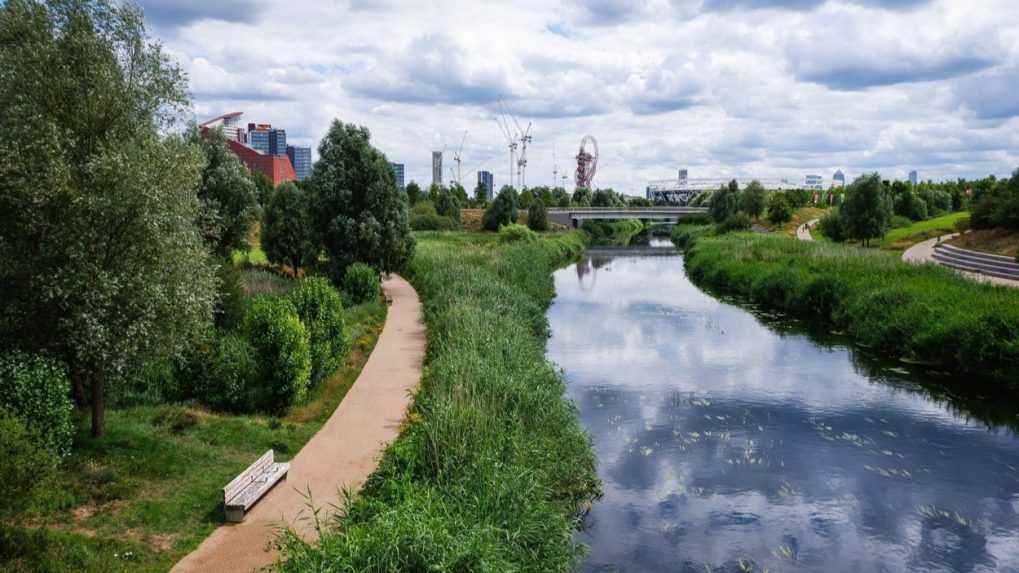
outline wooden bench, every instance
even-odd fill
[[[289,463],[274,463],[274,450],[269,450],[243,472],[223,488],[224,494],[224,505],[227,522],[241,522],[246,512],[278,482],[285,478],[289,470]]]

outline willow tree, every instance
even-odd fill
[[[214,267],[196,227],[201,207],[196,193],[205,161],[201,150],[178,137],[165,135],[188,104],[185,76],[146,35],[140,9],[102,0],[10,0],[0,5],[0,141],[0,299],[0,344],[60,356],[69,366],[77,401],[91,405],[93,437],[103,435],[107,390],[145,360],[180,354],[194,334],[210,322],[216,293]]]

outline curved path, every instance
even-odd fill
[[[912,246],[903,253],[902,260],[906,262],[921,264],[926,263],[939,264],[934,258],[934,251],[937,244],[958,237],[959,233],[952,233],[918,243]],[[957,269],[953,269],[957,272],[976,281],[1011,287],[1019,287],[1019,282],[1003,278]]]
[[[309,513],[304,495],[310,488],[315,506],[324,508],[337,502],[340,487],[357,490],[375,468],[386,445],[398,435],[400,425],[411,401],[411,391],[418,385],[425,351],[425,328],[422,321],[421,305],[413,287],[401,277],[394,275],[383,283],[383,288],[392,301],[383,330],[372,353],[355,383],[324,426],[292,460],[287,480],[276,485],[246,516],[242,523],[221,525],[194,551],[174,566],[172,572],[248,572],[270,564],[276,556],[265,549],[273,536],[275,527],[283,520],[308,539],[314,537],[316,531],[306,518]]]
[[[797,228],[797,238],[802,241],[814,241],[810,232],[811,228],[819,223],[820,219],[815,219],[808,221]]]

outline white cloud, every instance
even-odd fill
[[[287,128],[292,141],[315,146],[333,118],[369,126],[375,143],[394,161],[407,163],[408,178],[430,182],[430,151],[458,146],[464,130],[470,131],[464,151],[465,184],[472,187],[478,167],[494,171],[497,185],[508,182],[508,151],[494,119],[501,97],[523,123],[533,122],[534,141],[529,152],[528,184],[551,184],[555,150],[559,173],[574,171],[570,163],[581,138],[588,133],[598,137],[602,155],[596,184],[638,194],[649,179],[672,178],[679,167],[690,167],[692,176],[801,177],[807,171],[842,169],[850,174],[876,169],[893,178],[919,166],[926,178],[1007,174],[1019,163],[1019,142],[1011,134],[1019,124],[1019,73],[1013,63],[1019,55],[1019,6],[1009,0],[789,0],[659,0],[550,3],[528,0],[517,3],[407,2],[298,2],[233,0],[229,7],[147,2],[154,31],[190,74],[196,115],[204,117],[238,109],[251,121],[267,121]]]

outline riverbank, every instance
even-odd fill
[[[319,544],[309,544],[289,535],[282,539],[285,561],[279,564],[281,571],[321,571],[329,564],[343,563],[346,570],[406,571],[419,570],[565,571],[571,569],[580,551],[572,537],[580,522],[582,510],[599,492],[590,440],[580,427],[575,406],[564,398],[565,386],[561,373],[544,359],[548,329],[545,311],[554,295],[551,272],[583,251],[585,238],[579,232],[545,237],[535,243],[499,244],[495,235],[467,233],[421,234],[409,277],[424,302],[428,347],[422,385],[400,437],[388,448],[379,468],[368,480],[361,495],[345,504],[342,519],[323,523]]]
[[[261,414],[239,415],[213,412],[192,404],[161,404],[111,408],[107,415],[107,435],[97,440],[88,439],[88,417],[78,417],[76,445],[57,481],[50,489],[43,508],[14,522],[0,523],[0,571],[166,572],[224,522],[222,487],[271,447],[280,461],[288,461],[317,434],[344,399],[374,349],[388,311],[380,299],[348,308],[343,311],[351,348],[339,369],[312,390],[306,401],[277,417]],[[276,489],[289,488],[285,482]]]
[[[908,360],[938,364],[956,371],[984,374],[1004,379],[1019,368],[1019,292],[972,282],[947,269],[926,265],[904,264],[896,254],[825,243],[805,242],[743,233],[709,237],[700,229],[676,232],[677,245],[686,248],[686,270],[697,283],[740,295],[778,309],[823,320],[848,333],[861,345]]]

